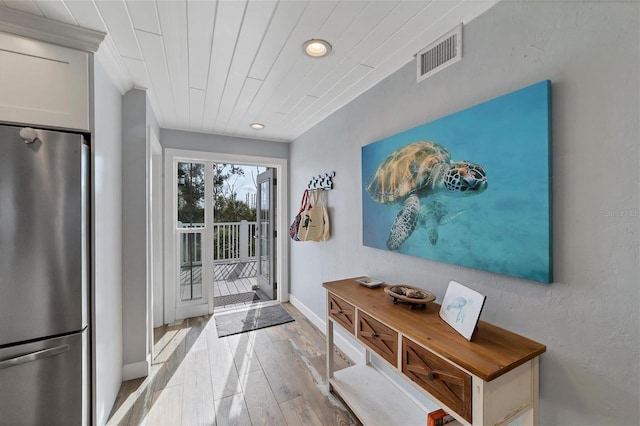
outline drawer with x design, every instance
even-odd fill
[[[374,354],[394,368],[396,372],[425,393],[428,399],[454,416],[461,425],[538,424],[538,382],[539,356],[546,351],[546,346],[480,320],[473,341],[467,341],[443,321],[438,314],[440,305],[431,302],[424,310],[409,310],[392,302],[382,287],[368,288],[362,286],[353,278],[326,283],[328,308],[327,335],[327,373],[331,389],[339,393],[363,424],[424,424],[426,412],[407,398],[390,401],[405,391],[401,387],[394,389],[386,374],[376,368],[369,354]],[[338,371],[333,371],[333,323],[345,329],[365,347],[366,362]]]

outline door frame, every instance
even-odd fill
[[[269,194],[268,209],[268,224],[267,229],[269,258],[268,263],[268,281],[267,286],[271,287],[277,282],[274,276],[274,271],[277,265],[274,261],[277,257],[273,248],[275,247],[274,226],[274,209],[277,210],[273,201],[274,192],[273,189],[278,187],[274,183],[276,176],[276,171],[272,168],[268,168],[265,172],[258,174],[256,178],[256,252],[256,280],[260,289],[270,300],[277,299],[277,294],[273,296],[273,289],[270,293],[266,293],[262,287],[264,280],[264,274],[261,274],[262,268],[262,234],[261,223],[262,201],[260,185],[268,181]],[[266,179],[261,182],[260,178],[266,175]]]
[[[288,160],[281,158],[219,153],[200,151],[165,148],[164,153],[164,252],[165,256],[164,269],[164,287],[165,298],[164,321],[166,325],[176,321],[176,293],[175,289],[176,281],[176,246],[175,207],[177,203],[177,194],[174,188],[174,165],[177,160],[194,161],[210,161],[217,163],[272,167],[275,171],[275,177],[278,183],[276,187],[276,218],[278,234],[275,240],[277,265],[275,279],[278,284],[277,297],[280,302],[288,302],[289,296],[288,233],[283,230],[288,229],[287,219],[288,205]],[[213,281],[209,281],[208,285],[213,285]],[[208,293],[213,294],[212,287]]]

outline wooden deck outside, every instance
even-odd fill
[[[215,263],[214,268],[214,310],[227,309],[247,305],[260,301],[269,300],[256,291],[257,285],[256,274],[257,270],[255,259],[247,262],[236,262]],[[180,276],[180,291],[182,300],[196,299],[202,297],[202,266],[195,266],[191,268],[182,268]]]

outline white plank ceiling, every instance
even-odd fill
[[[109,71],[125,90],[131,87],[147,88],[150,101],[161,127],[279,141],[291,141],[380,81],[414,59],[414,54],[460,23],[467,23],[494,5],[499,0],[367,1],[345,0],[334,1],[324,0],[299,1],[285,0],[0,0],[0,5],[74,25],[106,32],[105,47],[111,50]],[[332,54],[320,60],[303,55],[302,43],[313,38],[325,39],[333,45]],[[264,130],[253,130],[248,126],[254,122],[266,124]]]

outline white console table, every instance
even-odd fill
[[[422,310],[411,310],[406,306],[394,304],[382,287],[369,288],[359,285],[354,278],[324,283],[327,293],[327,373],[331,390],[339,394],[363,424],[407,425],[412,424],[425,425],[427,413],[375,367],[368,364],[359,364],[333,372],[333,328],[336,323],[365,346],[367,361],[372,354],[382,359],[423,393],[439,407],[451,414],[461,425],[496,425],[507,424],[515,420],[520,424],[538,424],[538,357],[547,350],[544,345],[503,329],[481,321],[471,343],[463,338],[438,316],[440,305],[431,302]]]

